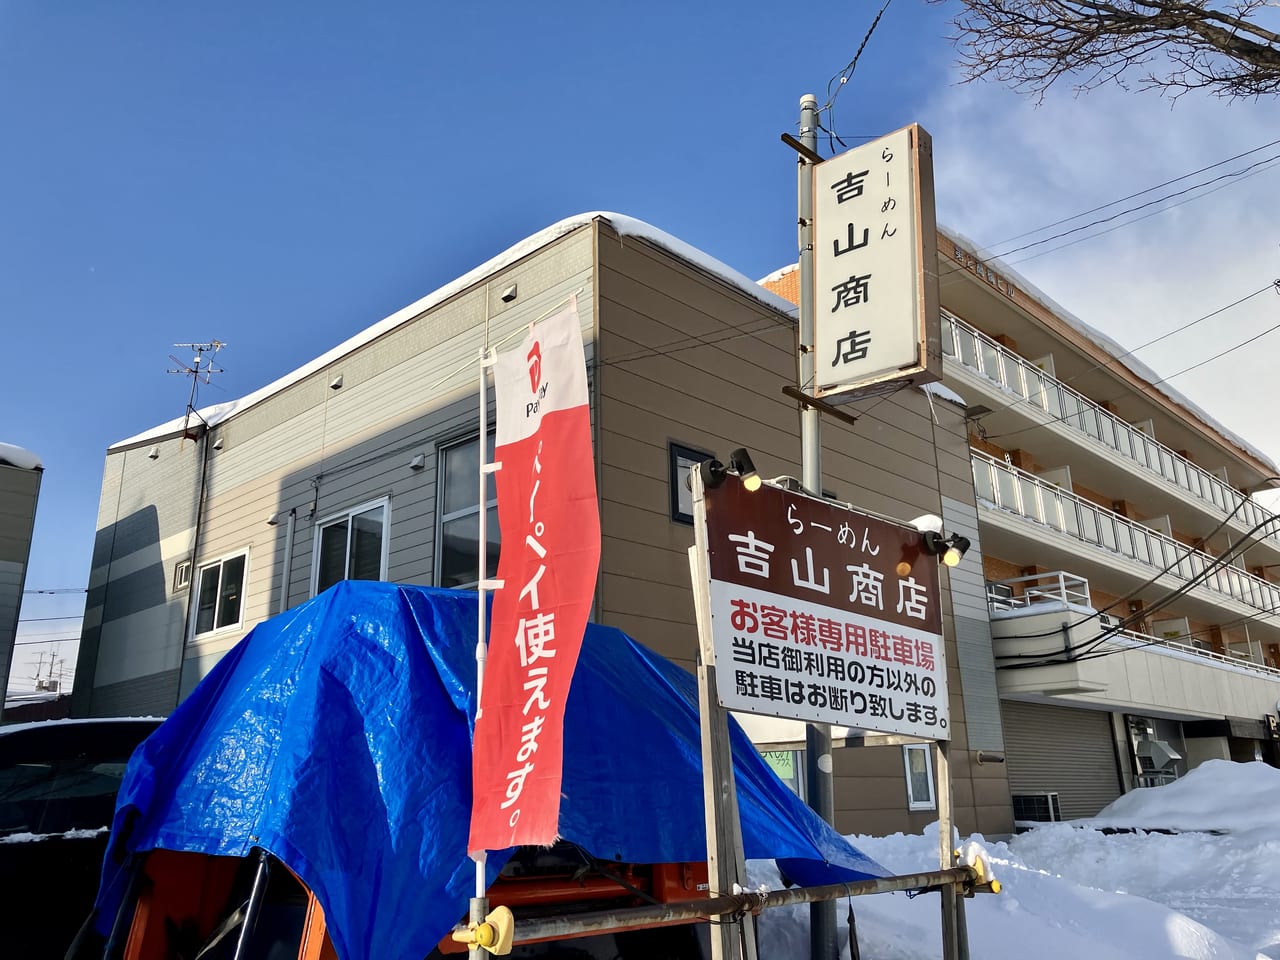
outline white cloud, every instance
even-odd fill
[[[933,135],[941,221],[1000,254],[1046,234],[1007,243],[1008,238],[1258,147],[1280,137],[1275,103],[1252,104],[1186,96],[1174,104],[1156,97],[1106,89],[1075,99],[1064,93],[1051,95],[1040,108],[991,84],[947,87],[925,108],[925,125]],[[1056,245],[1096,232],[1091,230],[1003,257],[1005,261],[1072,312],[1126,346],[1134,346],[1226,305],[1280,277],[1280,228],[1274,199],[1280,174],[1278,161],[1217,191],[1101,236],[1051,251]],[[1170,383],[1273,459],[1280,459],[1280,420],[1274,413],[1275,360],[1280,357],[1280,330]],[[1270,291],[1137,355],[1162,375],[1169,375],[1280,322],[1280,298]],[[1279,154],[1279,145],[1121,205],[1128,207]],[[1111,208],[1047,231],[1053,233],[1117,212]]]

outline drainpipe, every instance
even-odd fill
[[[296,508],[291,508],[288,514],[283,554],[282,577],[278,614],[288,609],[296,523]]]

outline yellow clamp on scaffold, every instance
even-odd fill
[[[989,892],[997,895],[1002,889],[1002,883],[995,878],[985,851],[979,844],[971,841],[965,844],[959,849],[953,851],[956,860],[959,865],[971,867],[976,873],[977,877],[970,892]]]
[[[513,945],[514,927],[514,916],[507,906],[498,906],[486,916],[482,923],[471,923],[466,930],[454,931],[451,936],[454,941],[472,946],[478,946],[496,956],[504,956],[510,954]]]

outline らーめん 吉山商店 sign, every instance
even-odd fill
[[[818,394],[834,398],[889,381],[922,383],[942,379],[931,139],[926,131],[914,124],[813,166],[815,374]]]
[[[752,493],[731,475],[721,486],[704,491],[713,641],[719,701],[730,710],[934,739],[950,739],[937,557],[924,551],[920,532],[826,501],[767,485]]]

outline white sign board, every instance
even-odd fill
[[[732,475],[720,486],[705,491],[703,501],[708,559],[712,644],[719,702],[730,710],[938,740],[950,739],[938,559],[922,549],[920,534],[913,528],[872,517],[840,505],[766,485],[752,494]]]
[[[919,125],[912,125],[814,166],[814,283],[816,387],[820,395],[838,393],[892,380],[907,380],[918,383],[941,379],[938,321],[936,234],[933,199],[931,138]]]

